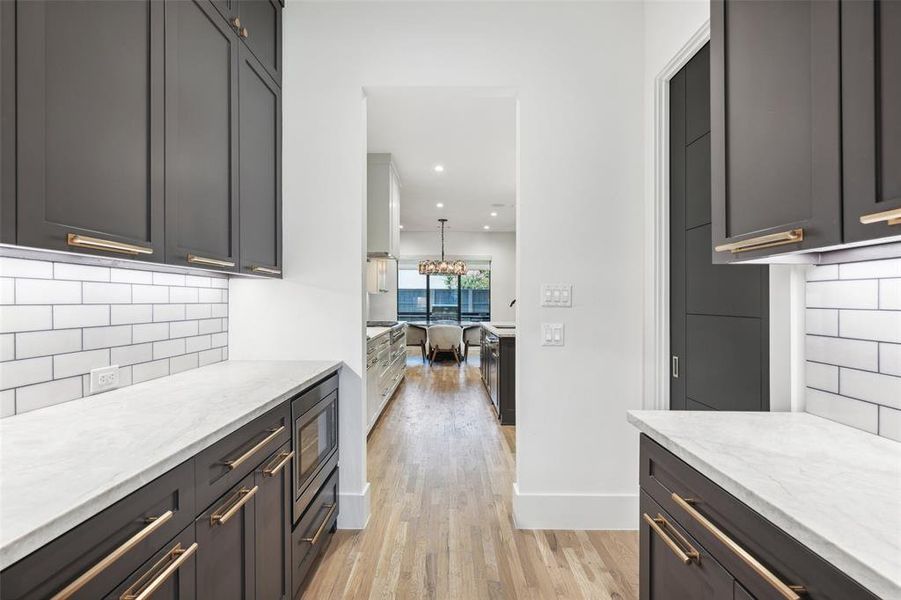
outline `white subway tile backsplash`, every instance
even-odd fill
[[[57,329],[87,327],[109,325],[110,323],[110,307],[106,305],[55,305],[53,308],[53,327]]]
[[[839,265],[839,277],[842,279],[872,279],[895,278],[901,278],[901,258],[890,259],[869,261],[843,264]]]
[[[54,378],[59,378],[66,377],[88,373],[93,369],[110,365],[110,349],[102,349],[55,355],[53,359]]]
[[[812,361],[873,371],[878,370],[878,344],[874,342],[808,335],[806,335],[806,358]]]
[[[0,333],[6,333],[50,329],[53,325],[53,306],[14,306],[0,306]]]
[[[121,367],[146,362],[153,360],[153,343],[145,343],[113,348],[111,350],[111,364],[116,364]]]
[[[9,361],[0,363],[0,390],[10,389],[53,379],[53,362],[51,357],[41,357],[21,360]]]
[[[840,386],[839,393],[844,396],[867,401],[901,410],[901,377],[842,368],[840,372]]]
[[[16,411],[19,414],[83,397],[82,377],[77,376],[19,388],[16,391]]]
[[[901,345],[897,344],[879,343],[879,372],[897,376],[901,376]]]
[[[83,349],[87,350],[92,349],[113,347],[127,345],[132,343],[132,326],[128,325],[119,325],[117,326],[87,328],[83,329]]]
[[[132,379],[134,384],[153,379],[169,375],[169,359],[163,359],[150,362],[146,362],[132,366]]]
[[[49,356],[82,350],[82,329],[63,329],[61,330],[51,330],[21,333],[16,334],[16,358],[20,359],[41,356]]]
[[[806,333],[811,334],[834,336],[838,336],[838,310],[832,309],[807,309],[805,321],[806,323]]]
[[[806,397],[806,411],[871,433],[878,433],[878,405],[845,397],[809,388]]]
[[[90,369],[113,364],[118,365],[121,387],[227,359],[227,278],[211,275],[187,275],[147,270],[0,257],[0,418],[87,396],[90,392]]]
[[[106,283],[84,282],[83,285],[84,304],[130,304],[132,301],[132,287],[130,284],[116,283]]]
[[[897,279],[884,279],[879,281],[879,308],[885,310],[901,310],[901,278]]]
[[[812,267],[807,271],[807,281],[812,281],[831,280],[838,279],[839,275],[839,270],[838,265],[825,265]]]
[[[58,279],[89,281],[110,281],[110,268],[68,263],[53,263],[53,278]]]
[[[121,324],[148,323],[153,321],[153,309],[152,305],[146,304],[134,304],[132,305],[112,305],[110,308],[110,321],[112,325]]]
[[[874,280],[851,280],[847,281],[815,281],[806,283],[806,292],[807,308],[843,308],[874,309],[878,308],[878,282]]]
[[[897,441],[901,442],[901,411],[886,407],[880,405],[879,410],[879,435]]]
[[[839,320],[839,337],[901,343],[901,311],[883,311],[841,310]]]
[[[82,283],[77,281],[63,281],[40,279],[16,279],[15,292],[18,304],[23,305],[68,304],[80,304],[82,300]]]
[[[835,393],[839,392],[839,367],[832,365],[828,365],[808,361],[806,364],[806,386],[812,388]]]
[[[0,257],[0,276],[7,277],[46,278],[48,279],[53,277],[53,263],[43,261],[22,259],[10,257]]]

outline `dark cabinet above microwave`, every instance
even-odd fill
[[[743,1],[713,0],[711,7],[711,191],[714,262],[730,262],[839,247],[847,243],[901,236],[901,226],[891,224],[890,211],[901,207],[901,74],[892,60],[883,60],[882,56],[897,56],[901,48],[901,4],[892,2],[841,2],[834,0]]]
[[[281,3],[264,0],[232,1],[242,19],[253,24],[237,27],[209,0],[117,0],[75,3],[38,1],[1,2],[0,169],[2,176],[2,222],[0,242],[25,246],[269,276],[281,276],[281,103],[280,99]]]

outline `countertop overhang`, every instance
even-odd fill
[[[806,413],[790,412],[747,413],[702,411],[629,411],[628,420],[638,429],[881,598],[901,597],[901,444]]]
[[[507,322],[482,322],[480,326],[490,333],[500,338],[515,338],[516,334],[515,323]]]
[[[0,420],[0,570],[7,567],[161,475],[322,378],[338,370],[343,363],[333,361],[227,361]]]

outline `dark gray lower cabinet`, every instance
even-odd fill
[[[172,540],[107,596],[105,600],[119,600],[136,598],[151,589],[153,600],[194,600],[196,596],[196,555],[199,545],[195,540],[193,523]]]
[[[788,598],[793,593],[806,600],[877,600],[874,595],[805,546],[645,435],[641,435],[640,447],[640,587],[642,600],[679,599],[708,600],[761,598]],[[757,564],[752,566],[734,549],[739,548]],[[771,578],[763,577],[763,571],[769,572]]]
[[[336,467],[301,517],[292,534],[291,564],[292,580],[292,595],[296,598],[302,592],[305,583],[316,560],[326,549],[335,530],[339,506],[338,487],[338,470]]]
[[[292,505],[291,492],[291,478],[293,453],[289,442],[282,447],[258,467],[254,474],[254,483],[258,490],[255,499],[255,566],[256,590],[255,599],[260,600],[282,600],[290,597],[290,546]]]

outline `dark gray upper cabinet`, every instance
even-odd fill
[[[839,3],[835,0],[763,0],[752,2],[714,0],[711,5],[711,195],[714,262],[723,262],[841,244],[841,169],[840,50]]]
[[[238,258],[238,111],[238,37],[206,0],[186,0],[167,3],[166,94],[166,260],[171,264],[235,270]]]
[[[4,241],[30,246],[163,261],[164,109],[163,84],[164,4],[150,1],[116,2],[3,2],[3,32],[4,90],[3,167]],[[16,109],[14,124],[6,94],[15,89]],[[16,214],[15,240],[7,217]],[[15,70],[7,69],[10,56],[16,56]],[[10,154],[15,148],[17,165],[13,172]],[[10,16],[15,13],[15,35],[11,35]]]
[[[842,3],[842,88],[844,241],[853,242],[901,234],[901,68],[901,2],[862,0]]]
[[[241,48],[239,78],[240,94],[239,152],[240,176],[240,272],[262,275],[278,276],[281,272],[281,91],[259,61],[245,48]]]
[[[218,11],[246,45],[260,61],[263,67],[277,83],[281,86],[281,57],[282,35],[281,19],[282,3],[278,0],[211,0]]]

